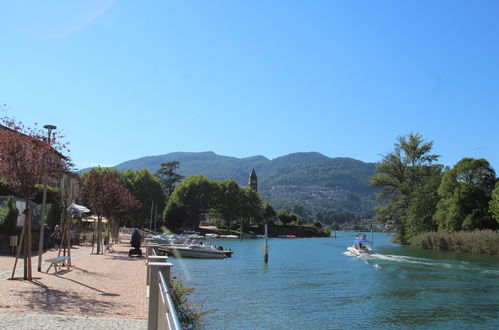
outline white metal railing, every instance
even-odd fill
[[[173,330],[181,329],[180,323],[171,297],[169,292],[169,288],[168,283],[165,279],[161,271],[159,274],[159,279],[158,288],[159,292],[158,299],[158,329],[175,329]]]
[[[158,248],[157,244],[151,244],[149,241],[146,247],[147,279],[149,298],[148,330],[165,329],[171,329],[176,330],[181,328],[175,308],[169,292],[170,269],[172,264],[167,262],[168,256],[158,256]]]

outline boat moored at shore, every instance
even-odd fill
[[[174,244],[167,246],[162,247],[162,250],[165,250],[168,254],[173,256],[177,258],[191,258],[214,259],[220,259],[227,258],[232,256],[233,252],[232,250],[225,250],[220,246],[215,246],[207,245],[196,243],[191,243],[189,244]]]

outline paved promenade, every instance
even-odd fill
[[[37,257],[33,257],[33,281],[9,280],[15,257],[9,256],[0,256],[0,324],[2,328],[11,329],[147,329],[147,307],[145,278],[146,270],[144,258],[128,258],[129,244],[119,244],[114,246],[115,252],[98,255],[90,254],[91,247],[76,246],[72,251],[72,266],[69,271],[65,269],[55,274],[52,267],[48,274],[44,274],[49,264],[44,262],[41,273],[37,271]],[[23,261],[19,259],[16,277],[22,277]],[[42,256],[44,260],[56,255],[56,251],[50,251]]]

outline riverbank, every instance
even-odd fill
[[[281,235],[293,235],[299,238],[324,237],[330,237],[331,233],[330,230],[316,227],[312,225],[277,225],[273,224],[268,226],[268,233],[269,237],[278,237]],[[213,233],[220,235],[234,235],[239,236],[240,232],[241,231],[233,230],[220,229],[214,226],[200,226],[199,229],[202,234]],[[246,226],[243,234],[252,235],[264,235],[264,225],[257,226]]]
[[[147,329],[146,269],[143,258],[128,258],[128,244],[119,244],[114,247],[114,252],[98,255],[90,255],[90,247],[78,246],[72,249],[72,266],[69,270],[65,270],[55,273],[52,269],[46,274],[48,264],[44,263],[42,272],[33,271],[33,281],[17,280],[8,280],[14,262],[15,256],[0,256],[0,290],[2,297],[0,304],[0,325],[11,324],[8,328],[29,329],[34,328],[52,329],[61,328],[61,322],[75,329],[84,328],[83,324],[106,324],[108,329]],[[44,260],[55,254],[55,250],[43,255]],[[45,323],[53,321],[52,327]],[[35,256],[32,262],[36,265]],[[40,328],[39,323],[44,323]],[[40,322],[41,318],[46,321]],[[48,316],[43,318],[37,316]]]
[[[451,251],[460,253],[464,253],[480,255],[499,255],[499,233],[491,230],[478,230],[474,231],[464,231],[448,233],[444,232],[429,232],[418,235],[410,239],[410,244],[415,247],[426,249],[436,250]]]

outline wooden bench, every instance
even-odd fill
[[[65,262],[71,258],[72,257],[68,256],[58,256],[60,257],[49,258],[51,259],[47,259],[44,261],[51,263],[49,267],[46,272],[47,274],[48,272],[53,265],[55,270],[57,273],[58,271],[57,267],[60,266],[58,267],[66,266],[69,270],[69,264]]]

